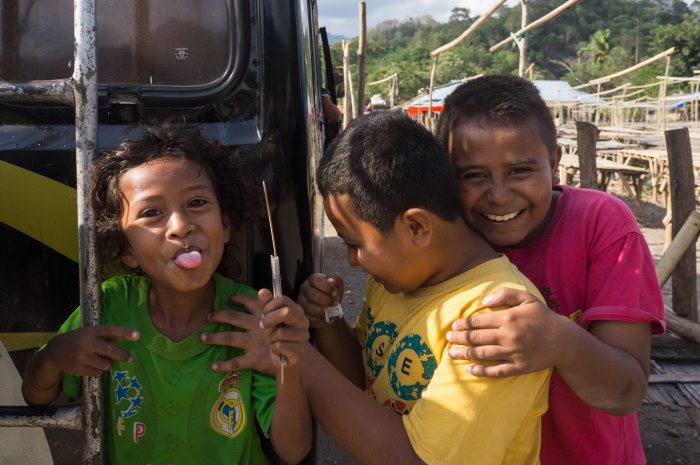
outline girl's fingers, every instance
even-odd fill
[[[139,332],[133,329],[115,325],[105,325],[103,326],[98,326],[94,328],[94,335],[102,339],[115,342],[123,340],[135,341],[139,339],[140,335]]]

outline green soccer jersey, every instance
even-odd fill
[[[113,369],[104,374],[104,413],[107,460],[113,465],[267,464],[256,429],[256,423],[264,434],[268,433],[273,412],[275,393],[275,379],[249,369],[216,374],[211,368],[213,362],[227,360],[241,354],[241,349],[206,345],[200,342],[200,333],[207,332],[231,331],[231,327],[223,324],[208,324],[182,341],[175,343],[159,332],[151,321],[148,305],[150,280],[143,276],[129,275],[110,279],[102,283],[103,297],[102,324],[113,324],[136,329],[142,334],[137,342],[123,341],[117,344],[132,355],[132,363],[115,362]],[[255,294],[254,290],[215,274],[216,295],[214,309],[241,309],[226,304],[226,299],[233,293]],[[82,387],[80,378],[66,375],[63,382],[64,392],[78,399]],[[80,313],[77,309],[60,329],[61,333],[80,327]]]

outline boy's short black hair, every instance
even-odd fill
[[[227,216],[233,228],[239,226],[244,219],[253,217],[259,206],[260,195],[256,189],[252,170],[233,153],[217,141],[205,139],[196,125],[168,122],[137,126],[130,129],[122,142],[112,150],[105,153],[96,159],[89,191],[89,198],[95,217],[100,259],[107,265],[128,250],[128,244],[120,225],[124,198],[119,186],[120,178],[129,170],[154,160],[166,158],[191,161],[200,166],[210,179],[214,187],[222,214]]]
[[[459,86],[447,97],[438,122],[438,137],[444,146],[448,146],[450,133],[459,125],[468,121],[481,120],[499,127],[521,127],[529,124],[533,124],[543,142],[552,153],[557,147],[556,129],[550,111],[541,97],[537,88],[531,81],[511,75],[490,75],[471,80]]]
[[[430,132],[423,126],[398,111],[382,111],[356,118],[330,145],[323,156],[317,169],[317,183],[322,196],[348,194],[355,213],[360,219],[370,224],[383,234],[389,233],[393,228],[395,219],[409,208],[423,208],[448,221],[458,218],[460,210],[455,181],[446,152]]]

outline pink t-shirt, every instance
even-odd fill
[[[499,248],[538,288],[553,311],[573,319],[586,329],[594,320],[608,320],[651,323],[652,334],[664,333],[663,302],[648,246],[630,210],[621,201],[606,193],[566,186],[555,186],[561,192],[552,219],[544,234],[524,248]],[[578,398],[556,371],[550,383],[550,409],[543,415],[541,465],[636,465],[646,463],[635,413],[625,416],[613,416],[589,406]]]

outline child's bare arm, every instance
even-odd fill
[[[579,398],[588,404],[610,414],[623,415],[630,413],[640,406],[646,392],[649,370],[651,335],[649,324],[612,321],[593,322],[588,332],[574,322],[552,311],[528,292],[503,288],[494,294],[494,300],[488,303],[489,307],[509,306],[514,308],[491,313],[486,313],[455,321],[447,337],[450,342],[463,345],[451,348],[450,354],[453,358],[480,361],[496,361],[501,363],[490,366],[478,364],[470,365],[469,370],[473,375],[493,377],[518,375],[554,366]]]
[[[104,371],[111,369],[113,362],[117,360],[127,363],[131,360],[130,354],[112,343],[121,340],[129,340],[134,341],[140,338],[138,332],[132,329],[111,325],[106,326],[84,327],[55,336],[43,350],[34,355],[28,365],[23,378],[22,392],[26,402],[31,405],[40,405],[47,404],[55,400],[61,392],[61,381],[64,373],[80,376],[98,376]]]
[[[308,322],[301,307],[288,297],[284,296],[273,297],[269,290],[263,289],[258,293],[259,305],[264,309],[260,325],[264,329],[269,349],[269,355],[277,370],[276,376],[277,380],[275,403],[270,432],[272,443],[276,452],[288,463],[296,463],[302,460],[310,451],[313,439],[311,414],[300,378],[299,363],[309,340]],[[280,358],[283,354],[286,358],[286,365],[281,367]]]
[[[308,347],[304,354],[301,364],[301,376],[313,416],[336,441],[359,465],[380,465],[391,464],[416,465],[425,464],[414,451],[403,424],[402,417],[377,402],[355,386],[339,372],[320,354],[312,347]]]
[[[303,308],[311,326],[314,330],[314,340],[318,351],[322,354],[341,372],[358,387],[364,387],[364,369],[362,365],[361,348],[356,336],[343,318],[336,319],[330,323],[326,322],[324,316],[324,308],[338,304],[342,298],[344,285],[343,278],[339,275],[334,273],[324,274],[317,273],[311,275],[301,286],[298,302]]]

